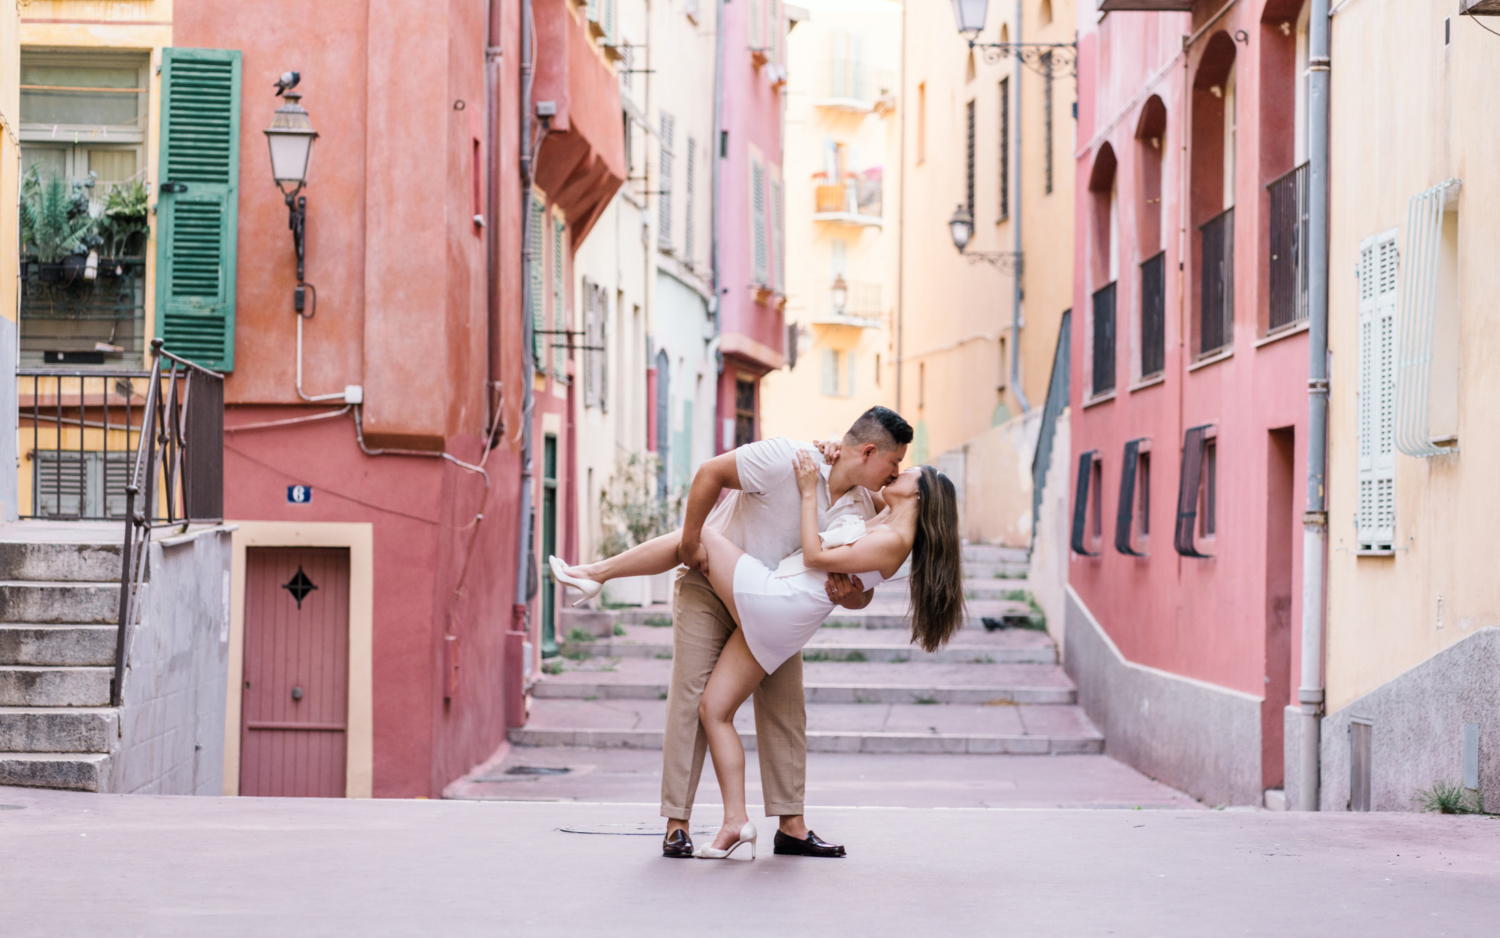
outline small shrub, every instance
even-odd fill
[[[578,627],[572,627],[568,634],[566,640],[571,643],[590,643],[596,641],[596,636]]]
[[[643,624],[649,627],[662,628],[671,627],[673,623],[670,616],[653,615],[647,617],[643,620]]]
[[[1026,602],[1029,598],[1027,592],[1022,590],[1007,590],[1002,594],[1002,598],[1007,601],[1016,602]]]
[[[581,649],[571,648],[561,652],[560,657],[575,661],[582,661],[589,660],[592,656],[590,653]]]
[[[914,703],[921,705],[934,705],[938,703],[935,697],[920,696],[915,699]]]
[[[1467,789],[1453,783],[1437,781],[1430,790],[1418,790],[1413,800],[1417,801],[1424,811],[1445,814],[1486,814],[1482,802],[1480,791]]]
[[[627,633],[625,627],[617,622],[613,624],[612,633],[616,637],[624,637]]]
[[[557,675],[562,673],[564,665],[562,661],[554,658],[543,662],[542,667],[543,672],[550,675]]]
[[[868,661],[867,656],[861,651],[856,649],[847,653],[842,659],[843,661],[856,663]]]
[[[825,662],[833,660],[827,650],[815,649],[811,650],[804,648],[802,655],[804,662]]]
[[[674,529],[680,517],[686,493],[668,491],[666,498],[660,497],[663,467],[660,459],[653,454],[636,453],[619,461],[607,487],[600,494],[600,511],[602,535],[598,551],[602,557],[611,557]]]

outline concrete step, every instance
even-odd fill
[[[10,785],[97,792],[102,789],[107,773],[110,756],[102,753],[30,753],[0,752],[0,785]]]
[[[116,531],[117,537],[113,542],[85,543],[0,541],[0,580],[27,581],[118,582],[122,571],[122,543],[124,528],[121,520]]]
[[[966,632],[956,641],[933,653],[899,640],[905,636],[877,637],[864,630],[844,629],[824,629],[802,650],[805,662],[836,661],[898,663],[1057,664],[1057,652],[1047,633],[1031,630],[1006,630],[995,632]],[[563,641],[560,646],[564,656],[580,658],[649,658],[669,660],[673,654],[671,629],[642,626],[623,626],[624,635],[584,642]]]
[[[108,753],[118,734],[119,710],[111,708],[40,708],[0,707],[0,752],[67,753]]]
[[[0,707],[99,707],[108,705],[110,684],[113,669],[106,667],[72,667],[0,666]]]
[[[910,621],[907,616],[908,604],[903,601],[891,601],[878,598],[861,610],[836,609],[826,621],[823,628],[906,629],[910,629]],[[1011,616],[1012,621],[1028,619],[1032,614],[1031,608],[1024,602],[1005,600],[966,600],[967,614],[963,628],[977,630],[986,628],[985,618],[998,625]]]
[[[994,580],[1000,581],[1025,579],[1029,573],[1029,564],[1023,563],[1011,563],[973,562],[965,561],[964,566],[964,576],[966,580],[971,579]]]
[[[964,597],[968,600],[1002,600],[1023,601],[1028,588],[1027,580],[975,579],[963,580]],[[909,596],[909,580],[904,578],[881,584],[875,589],[874,601],[887,600],[905,602]]]
[[[1074,754],[1103,752],[1103,739],[1077,706],[1032,705],[1010,706],[956,706],[904,704],[808,704],[808,748],[810,752]],[[534,700],[527,726],[509,731],[510,742],[519,746],[567,746],[601,748],[661,749],[666,703],[659,701]],[[753,712],[748,700],[736,716],[736,725],[747,748],[755,748]]]
[[[965,563],[993,563],[1028,564],[1030,555],[1028,548],[985,544],[969,543],[962,546],[962,558]]]
[[[958,704],[1075,704],[1077,691],[1059,666],[1036,665],[908,664],[816,662],[804,666],[804,684],[807,703]],[[565,662],[563,673],[548,676],[534,685],[531,694],[537,699],[665,699],[670,684],[672,663],[664,660],[633,658]]]
[[[68,625],[0,624],[0,665],[81,666],[112,666],[115,653],[117,625]]]
[[[24,581],[0,580],[0,622],[51,624],[117,624],[120,587],[118,583],[70,581]]]

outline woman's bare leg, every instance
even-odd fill
[[[736,625],[741,624],[735,601],[733,588],[735,571],[744,552],[720,532],[709,528],[703,528],[701,542],[707,552],[709,568],[707,577],[716,594],[724,604]]]
[[[748,820],[745,792],[745,757],[743,747],[733,722],[736,712],[767,674],[755,660],[748,647],[742,629],[737,629],[731,636],[720,655],[700,700],[699,715],[708,739],[708,746],[724,802],[724,823],[711,845],[717,849],[725,849],[735,842],[742,827]]]
[[[572,575],[602,583],[615,578],[633,576],[653,575],[667,572],[678,566],[678,548],[681,538],[681,529],[652,539],[629,549],[613,557],[594,563],[570,567],[567,572]]]

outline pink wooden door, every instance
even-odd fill
[[[244,661],[240,795],[251,796],[344,797],[346,788],[346,735],[348,690],[349,550],[328,548],[248,548],[246,562]]]

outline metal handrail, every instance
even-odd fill
[[[162,338],[152,340],[151,351],[153,359],[135,462],[126,489],[126,512],[114,674],[111,683],[111,706],[121,706],[130,629],[137,624],[141,589],[147,570],[147,548],[154,528],[185,526],[192,522],[222,522],[222,460],[204,465],[208,478],[189,460],[211,442],[191,432],[189,407],[206,389],[217,387],[217,399],[221,413],[223,375],[164,351]],[[198,490],[217,483],[219,491],[207,504],[218,508],[217,517],[193,517],[192,509],[211,493]],[[166,518],[157,518],[158,468],[162,473],[161,491]],[[222,447],[222,412],[217,430]],[[194,395],[195,377],[200,394]],[[138,496],[145,500],[138,511]],[[163,376],[163,359],[168,363]],[[162,390],[164,376],[167,390]]]

